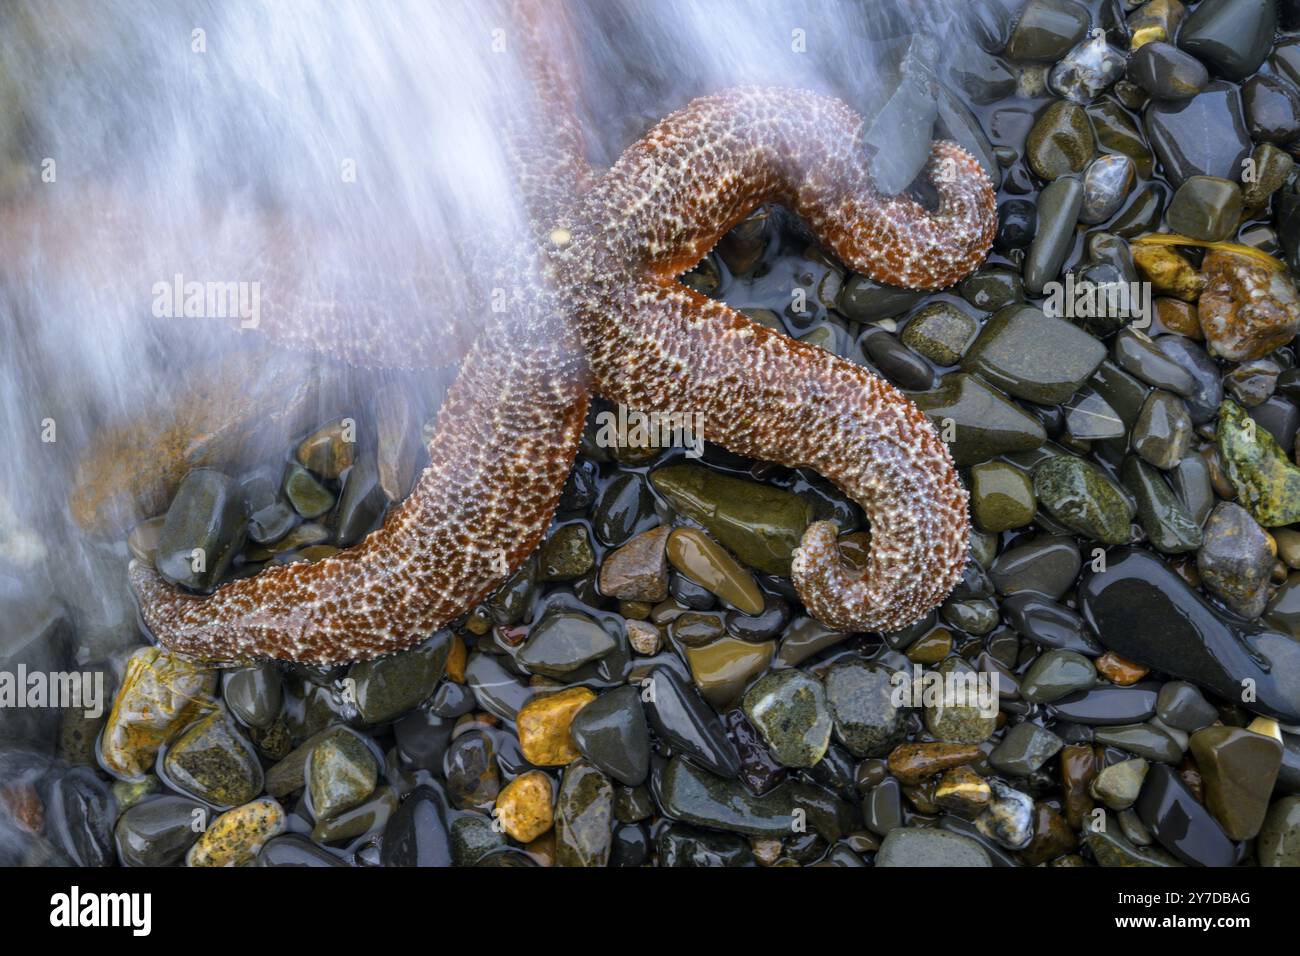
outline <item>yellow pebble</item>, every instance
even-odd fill
[[[574,687],[542,697],[533,698],[519,710],[516,720],[522,753],[527,761],[536,766],[564,766],[577,758],[579,753],[570,736],[570,726],[577,712],[597,696],[586,687]]]
[[[540,771],[528,771],[513,779],[499,794],[496,801],[496,816],[510,837],[521,843],[529,843],[551,829],[553,822],[553,788],[550,778]]]

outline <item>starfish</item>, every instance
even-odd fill
[[[208,660],[286,659],[324,664],[371,658],[412,647],[494,591],[534,548],[547,528],[575,454],[590,389],[641,410],[685,410],[704,413],[705,437],[737,453],[821,472],[862,505],[872,528],[867,566],[853,570],[840,557],[833,523],[809,526],[792,562],[794,582],[811,613],[832,628],[889,631],[911,623],[946,597],[966,564],[966,496],[946,448],[918,408],[867,369],[767,329],[679,284],[674,277],[700,260],[727,230],[762,202],[789,205],[846,264],[883,282],[922,289],[942,289],[975,270],[990,249],[996,221],[993,187],[974,158],[952,143],[935,143],[927,171],[940,199],[935,210],[875,192],[860,148],[863,119],[839,100],[797,89],[735,89],[699,99],[662,121],[596,180],[566,128],[539,143],[521,137],[518,152],[530,180],[530,243],[467,295],[467,302],[499,282],[511,290],[511,308],[494,316],[469,353],[437,419],[426,468],[408,498],[361,544],[318,562],[274,567],[200,597],[179,593],[143,562],[133,562],[129,571],[147,627],[167,647]],[[560,72],[541,70],[540,97],[565,90]]]

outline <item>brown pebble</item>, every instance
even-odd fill
[[[915,641],[907,650],[907,658],[914,663],[925,664],[936,664],[946,658],[953,648],[953,638],[951,632],[943,627],[935,627]]]
[[[445,667],[445,674],[446,678],[457,684],[463,684],[465,680],[468,654],[467,646],[463,638],[458,634],[454,634],[452,638]]]
[[[935,787],[934,800],[938,807],[972,819],[987,805],[992,796],[992,790],[986,780],[970,767],[962,766],[945,771]]]
[[[669,527],[661,526],[637,535],[618,548],[606,555],[601,565],[598,578],[598,586],[601,593],[616,599],[653,604],[664,600],[668,594],[668,570],[666,554],[666,542],[671,531]]]
[[[1143,678],[1149,673],[1149,668],[1128,660],[1111,651],[1107,651],[1093,662],[1099,672],[1113,683],[1122,686],[1132,685]]]
[[[1078,843],[1077,838],[1064,817],[1047,803],[1037,802],[1034,809],[1033,836],[1029,844],[1020,854],[1027,866],[1035,866],[1076,850]]]
[[[40,835],[44,826],[44,806],[35,787],[27,783],[11,783],[0,786],[0,800],[12,818],[21,828],[34,835]]]
[[[945,770],[970,763],[979,758],[981,752],[978,746],[971,744],[958,744],[939,742],[924,742],[920,743],[906,743],[898,746],[890,753],[887,759],[889,770],[902,784],[917,785]]]
[[[1157,321],[1167,330],[1195,340],[1203,340],[1203,335],[1196,306],[1194,304],[1170,297],[1157,297],[1154,302]]]
[[[1083,828],[1087,814],[1094,808],[1094,802],[1089,792],[1089,785],[1098,773],[1098,757],[1093,747],[1086,744],[1064,746],[1059,757],[1062,783],[1062,801],[1067,822],[1072,830],[1079,831]]]

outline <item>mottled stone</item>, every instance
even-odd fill
[[[225,812],[212,821],[186,855],[186,866],[242,866],[252,863],[264,844],[286,830],[286,815],[277,800],[266,798],[248,803]]]
[[[827,701],[834,720],[835,735],[856,757],[882,756],[899,743],[906,734],[905,710],[895,706],[892,672],[882,665],[850,658],[837,663],[827,670],[823,678]]]
[[[540,771],[533,770],[521,774],[509,782],[496,797],[494,817],[499,820],[509,836],[522,843],[528,843],[550,830],[553,824],[553,787],[550,777]]]
[[[635,536],[625,544],[607,555],[602,562],[598,580],[601,594],[621,600],[657,603],[668,597],[668,572],[665,547],[671,528],[662,526]]]
[[[766,675],[747,691],[743,699],[744,712],[754,726],[758,729],[778,760],[785,765],[795,767],[811,767],[821,760],[829,744],[833,723],[822,683],[794,668]]]
[[[125,675],[116,696],[99,744],[99,752],[104,768],[123,779],[137,778],[153,768],[158,751],[173,734],[206,708],[213,705],[212,696],[216,689],[217,673],[188,657],[172,654],[157,646],[138,649],[127,662]]]
[[[1262,357],[1290,341],[1300,329],[1300,301],[1293,282],[1283,271],[1273,270],[1246,256],[1221,250],[1210,250],[1206,255],[1202,267],[1207,283],[1198,303],[1198,312],[1209,350],[1214,355],[1236,361],[1246,361]]]
[[[1095,466],[1083,459],[1068,455],[1059,455],[1043,462],[1034,469],[1034,488],[1039,501],[1053,518],[1082,535],[1110,544],[1120,544],[1130,540],[1132,519],[1136,515],[1133,506]]]
[[[1267,528],[1294,523],[1300,519],[1300,469],[1291,463],[1286,454],[1266,430],[1258,427],[1243,408],[1228,399],[1221,404],[1217,433],[1219,454],[1238,501],[1259,524]]]
[[[1210,515],[1205,525],[1203,542],[1197,554],[1197,566],[1203,586],[1232,609],[1246,618],[1259,617],[1268,601],[1268,589],[1274,558],[1267,535],[1244,508],[1231,502],[1221,502]]]
[[[570,735],[570,727],[577,712],[596,698],[595,693],[584,687],[572,687],[550,695],[532,698],[518,711],[517,724],[521,749],[526,760],[536,766],[563,766],[578,758],[580,754]]]

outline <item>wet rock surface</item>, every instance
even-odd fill
[[[888,635],[833,632],[809,617],[789,579],[791,557],[813,520],[835,521],[848,563],[870,552],[872,530],[861,509],[808,468],[777,468],[714,448],[604,447],[590,427],[541,547],[497,592],[411,652],[335,669],[271,663],[212,668],[145,646],[128,607],[112,621],[66,587],[59,600],[13,609],[0,565],[0,662],[55,670],[89,660],[108,675],[105,714],[38,721],[0,709],[0,837],[18,833],[16,862],[147,865],[372,866],[1287,866],[1300,854],[1300,469],[1294,456],[1300,404],[1294,337],[1299,326],[1300,207],[1292,157],[1300,137],[1300,47],[1264,0],[1027,3],[970,4],[955,26],[962,40],[939,57],[906,43],[865,134],[882,188],[910,191],[933,136],[961,140],[997,177],[999,222],[990,260],[952,290],[896,290],[843,268],[771,205],[744,219],[684,282],[769,326],[868,366],[914,399],[947,446],[971,495],[971,563],[953,595],[913,627]],[[415,480],[434,409],[389,381],[353,409],[326,412],[254,469],[205,467],[167,477],[173,492],[115,545],[188,590],[205,592],[266,565],[322,558],[365,537]],[[1132,282],[1150,309],[1131,315],[1093,291]],[[51,762],[21,764],[13,740],[45,742]],[[20,550],[0,519],[4,559]],[[808,293],[808,312],[791,306],[790,288]]]

